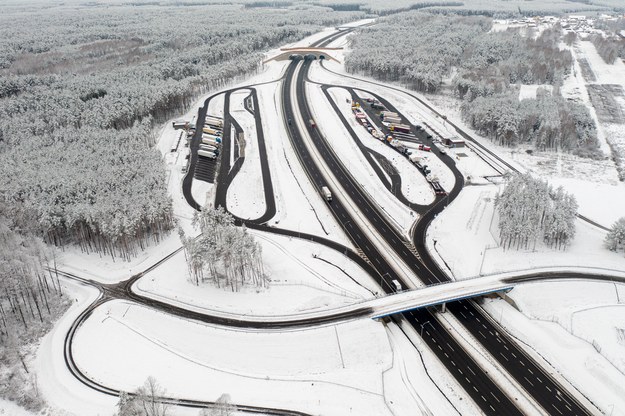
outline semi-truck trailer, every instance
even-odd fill
[[[221,131],[217,129],[215,129],[208,127],[204,127],[203,130],[203,132],[208,134],[215,135],[221,136]]]
[[[218,156],[213,152],[212,152],[205,150],[200,150],[202,149],[198,150],[198,156],[205,157],[210,159],[214,159]]]
[[[383,111],[380,113],[380,117],[382,118],[391,117],[399,118],[399,114],[395,112],[387,111]]]
[[[389,127],[391,131],[394,131],[406,133],[410,133],[410,126],[402,124],[391,124]]]
[[[204,133],[203,135],[202,133],[202,138],[205,138],[214,140],[219,143],[223,142],[222,141],[222,139],[220,136],[212,135]]]
[[[205,121],[205,125],[214,126],[218,128],[223,128],[223,120],[218,119],[211,117],[206,117]]]
[[[394,124],[401,124],[402,120],[400,118],[388,116],[383,118],[383,122]]]
[[[207,138],[202,138],[201,143],[203,144],[210,145],[215,147],[219,147],[219,143],[213,139]]]

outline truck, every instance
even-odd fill
[[[221,135],[221,131],[217,129],[215,129],[208,127],[204,127],[203,130],[203,132],[208,134],[220,136]]]
[[[323,186],[321,189],[324,197],[327,200],[325,201],[331,202],[332,200],[332,194],[331,192],[327,186]]]
[[[176,129],[183,129],[188,127],[189,123],[188,121],[179,119],[172,122],[173,128]]]
[[[409,159],[412,163],[417,164],[417,163],[422,164],[424,160],[425,159],[421,156],[417,154],[411,154],[409,157]]]
[[[391,117],[399,118],[399,117],[398,113],[389,111],[383,111],[380,113],[380,117],[382,118]]]
[[[217,155],[213,152],[212,152],[205,150],[198,150],[198,156],[205,157],[211,159],[216,159]]]
[[[393,117],[385,117],[384,120],[382,120],[383,123],[394,124],[401,124],[401,120],[397,118]]]
[[[401,124],[401,119],[397,117],[393,117],[389,116],[383,118],[383,122],[387,123],[396,124],[398,125]]]
[[[202,134],[202,138],[210,139],[214,140],[218,143],[220,143],[222,142],[222,138],[218,136],[207,134]]]
[[[436,175],[430,173],[426,176],[426,180],[431,183],[440,181]]]
[[[406,133],[410,133],[410,126],[402,124],[398,124],[392,123],[389,127],[391,131],[394,131]]]
[[[218,148],[212,145],[204,144],[200,144],[199,147],[200,149],[217,153],[218,152]]]
[[[212,139],[208,138],[202,138],[201,143],[207,145],[213,146],[215,147],[219,147],[219,143],[216,141]]]
[[[393,278],[392,283],[393,285],[397,293],[402,291],[402,287],[400,282],[398,280],[394,279]]]
[[[435,181],[434,181],[430,183],[436,195],[445,195],[448,193],[442,187],[439,182]]]
[[[214,126],[218,128],[222,128],[223,126],[223,120],[212,117],[208,117],[208,115],[205,120],[205,125]]]

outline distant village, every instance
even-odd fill
[[[541,26],[551,26],[559,23],[565,32],[575,32],[579,37],[583,39],[593,34],[606,35],[605,31],[597,28],[596,24],[600,22],[615,22],[625,17],[625,15],[614,15],[600,14],[602,15],[590,17],[583,15],[571,15],[559,17],[557,16],[535,16],[522,19],[502,20],[495,20],[495,23],[511,26],[534,28]],[[619,32],[620,38],[625,38],[625,30]]]

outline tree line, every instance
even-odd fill
[[[56,269],[56,263],[53,255],[40,238],[25,231],[19,233],[14,230],[20,222],[10,214],[6,205],[0,202],[0,367],[0,397],[11,400],[32,411],[40,411],[44,403],[37,391],[35,375],[30,366],[32,356],[33,346],[41,336],[47,332],[54,322],[67,308],[68,302],[63,292]]]
[[[587,107],[581,104],[568,101],[558,95],[539,89],[535,99],[524,99],[519,101],[517,88],[503,93],[480,96],[471,101],[465,100],[461,107],[463,119],[482,135],[503,146],[515,146],[519,144],[533,144],[538,150],[565,151],[584,157],[601,159],[604,157],[599,147],[596,126]]]
[[[120,392],[115,416],[168,416],[172,414],[170,405],[163,400],[166,396],[166,391],[158,382],[155,378],[150,376],[146,380],[143,385],[136,389],[132,394],[124,391]],[[200,410],[198,416],[234,416],[237,411],[237,406],[231,403],[230,394],[222,394],[214,403]]]
[[[561,186],[555,189],[545,181],[535,178],[529,174],[516,174],[509,177],[506,185],[503,191],[497,195],[496,206],[499,217],[498,227],[501,244],[504,249],[535,249],[537,242],[541,240],[546,244],[557,249],[565,249],[575,236],[575,223],[578,205],[574,196],[565,192]]]

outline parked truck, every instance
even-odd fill
[[[417,164],[417,163],[422,164],[424,160],[423,156],[421,156],[418,154],[411,154],[409,157],[409,159],[412,163]]]
[[[203,130],[203,132],[208,134],[220,136],[221,135],[221,131],[217,129],[215,129],[208,127],[204,127]]]
[[[217,155],[218,149],[218,148],[212,145],[204,144],[200,144],[199,147],[202,150],[204,150],[216,153]]]
[[[388,116],[383,118],[383,122],[388,123],[399,125],[402,123],[401,119],[397,117]]]
[[[329,202],[332,201],[332,194],[328,187],[326,186],[321,187],[324,198]]]
[[[392,123],[389,127],[390,130],[394,132],[410,133],[410,126],[402,124],[398,124]]]
[[[223,128],[223,120],[212,117],[206,117],[205,121],[205,125],[214,126],[217,128]]]
[[[399,118],[399,114],[395,112],[387,111],[383,111],[380,113],[380,117],[382,118],[391,117]]]
[[[218,148],[219,146],[221,144],[213,139],[207,138],[202,138],[201,143],[204,144],[216,147]]]
[[[214,140],[218,143],[220,143],[222,142],[222,138],[220,136],[212,135],[204,133],[203,135],[202,133],[202,138],[210,139]]]
[[[210,159],[214,159],[218,156],[213,152],[212,152],[205,150],[200,150],[202,149],[198,150],[198,156],[203,157],[205,157]]]

